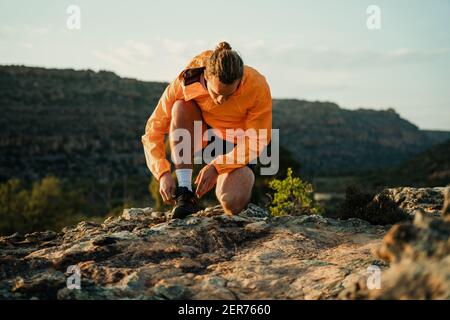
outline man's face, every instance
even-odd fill
[[[238,87],[241,79],[237,79],[234,83],[228,85],[221,83],[218,77],[209,77],[205,71],[204,76],[207,82],[207,88],[210,95],[215,104],[220,105],[226,101],[234,94]]]

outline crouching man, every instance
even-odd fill
[[[214,187],[217,198],[227,214],[237,214],[247,207],[250,200],[255,179],[255,160],[270,141],[272,122],[272,100],[269,86],[264,76],[252,67],[245,65],[237,52],[233,50],[227,42],[222,42],[213,50],[207,50],[194,57],[183,71],[168,85],[146,125],[145,133],[142,138],[147,165],[160,185],[160,193],[165,203],[176,202],[172,214],[172,218],[183,218],[199,210],[198,199]],[[213,159],[202,168],[197,177],[195,193],[192,188],[193,155],[212,149]],[[169,140],[177,181],[177,186],[171,174],[171,163],[166,159],[164,137],[169,133]],[[252,132],[256,133],[239,140],[239,135],[229,133],[231,128],[235,132]],[[201,127],[201,135],[195,135],[193,129]],[[211,140],[205,138],[212,131]]]

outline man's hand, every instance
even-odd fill
[[[160,188],[159,186],[159,191],[162,197],[163,201],[167,204],[172,204],[173,202],[173,196],[175,193],[176,185],[174,180],[170,172],[165,172],[161,177],[159,182]]]
[[[194,183],[197,185],[196,192],[197,197],[199,198],[203,196],[203,195],[213,188],[217,181],[218,175],[218,174],[214,166],[210,164],[207,165],[201,169]]]

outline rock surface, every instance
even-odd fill
[[[417,212],[421,212],[423,214],[433,216],[439,216],[442,206],[443,208],[444,194],[445,187],[425,188],[421,188],[401,187],[399,188],[394,188],[386,189],[387,192],[391,197],[399,206],[403,210],[413,215]]]
[[[424,196],[424,194],[433,194],[434,190],[428,190],[418,189],[417,194],[424,203],[415,200],[406,204],[406,207],[412,206],[414,214],[413,221],[404,222],[393,226],[384,238],[382,244],[375,252],[375,256],[389,263],[391,267],[381,274],[381,284],[379,290],[369,290],[366,279],[361,279],[340,293],[340,298],[357,299],[450,299],[450,217],[448,213],[448,204],[450,200],[450,188],[441,189],[444,195],[444,202],[441,195],[434,198],[439,200],[439,204],[446,203],[442,208],[442,218],[431,216],[416,208],[412,203],[416,203],[419,208],[432,207],[431,211],[439,209],[439,205],[433,205],[433,197]],[[405,188],[404,192],[411,198],[415,191],[410,188]],[[433,215],[438,215],[435,211]]]
[[[121,217],[110,217],[101,224],[82,222],[73,228],[65,228],[60,232],[38,232],[22,236],[18,234],[0,238],[0,299],[337,299],[420,297],[418,298],[449,298],[450,271],[449,266],[449,221],[426,216],[416,211],[423,203],[404,207],[415,216],[414,221],[391,226],[378,226],[359,219],[338,220],[317,215],[272,217],[264,210],[252,204],[238,216],[226,216],[220,206],[207,208],[183,220],[170,220],[167,213],[154,211],[150,208],[138,208],[126,209]],[[368,290],[365,286],[369,268],[374,266],[382,269],[382,290]],[[79,270],[81,289],[69,289]],[[428,203],[438,208],[439,204],[427,198]],[[414,190],[408,190],[413,199]]]

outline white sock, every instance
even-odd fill
[[[179,188],[180,187],[187,187],[191,192],[192,190],[192,169],[176,169],[175,171],[177,178]]]

